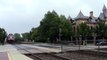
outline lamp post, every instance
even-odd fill
[[[95,30],[92,30],[93,42],[94,46],[96,43],[96,35]]]
[[[80,49],[81,40],[82,36],[80,34],[79,43],[79,51]]]
[[[61,43],[61,52],[63,52],[63,48],[61,38],[61,28],[59,28],[59,40]]]
[[[101,31],[102,35],[103,39],[102,37],[104,43],[105,39],[104,41],[104,30]]]

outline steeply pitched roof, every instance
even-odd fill
[[[102,20],[104,20],[104,14],[102,13],[100,13],[99,18]]]
[[[105,18],[107,18],[107,9],[105,5],[103,7],[103,13]]]
[[[87,19],[87,17],[83,15],[84,14],[80,11],[76,18],[74,19]]]
[[[70,15],[68,16],[68,20],[72,19]]]
[[[103,9],[103,10],[107,8],[106,7],[104,4]]]
[[[106,11],[105,16],[107,19],[107,13]]]
[[[106,14],[106,19],[107,17],[107,12]]]

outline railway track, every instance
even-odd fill
[[[107,60],[107,53],[98,52],[98,51],[84,50],[78,50],[80,51],[76,50],[78,51],[69,51],[64,53],[56,54],[58,56],[66,57],[67,58],[77,60]]]
[[[30,54],[24,54],[27,56],[35,60],[70,60],[72,59],[63,58],[65,57],[58,56],[52,53],[35,53],[37,54],[32,53],[29,51],[28,50],[16,45],[13,45],[19,49],[23,50],[29,53]],[[25,45],[24,47],[26,47]]]

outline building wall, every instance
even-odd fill
[[[73,31],[76,32],[77,30],[77,26],[82,23],[87,22],[89,21],[82,19],[77,19],[79,20],[75,20],[74,24],[75,23],[73,26]]]
[[[96,27],[97,24],[91,23],[86,24],[88,25],[91,30],[93,28]]]
[[[76,25],[77,26],[82,23],[87,22],[89,21],[86,20],[77,20],[75,21]]]
[[[96,27],[97,23],[91,23],[86,20],[75,20],[75,24],[73,26],[73,31],[76,32],[77,30],[77,26],[79,26],[79,24],[83,23],[87,23],[87,24],[91,30],[92,29],[95,27]]]

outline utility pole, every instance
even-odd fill
[[[79,43],[79,51],[80,49],[80,48],[82,36],[80,34]]]
[[[61,52],[63,52],[63,48],[61,38],[61,28],[59,28],[59,40],[61,44]]]

